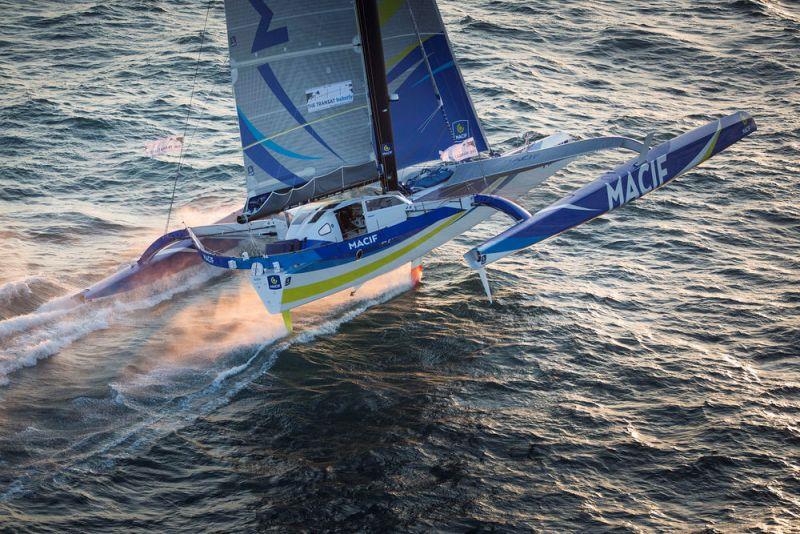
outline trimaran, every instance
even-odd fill
[[[417,269],[426,254],[500,211],[515,221],[508,229],[465,253],[466,262],[477,271],[491,300],[485,265],[598,217],[666,184],[756,130],[755,121],[745,112],[734,113],[652,147],[652,134],[641,141],[612,135],[578,141],[560,132],[500,155],[491,150],[464,83],[435,0],[224,0],[231,71],[244,159],[248,195],[243,209],[217,224],[174,230],[157,239],[135,263],[81,293],[84,299],[95,299],[126,291],[202,261],[219,269],[248,270],[252,284],[270,313],[281,313],[291,330],[291,309],[362,283],[404,265]],[[533,215],[515,201],[579,157],[607,149],[625,149],[635,153],[631,160]]]

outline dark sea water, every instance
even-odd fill
[[[441,4],[465,77],[495,149],[518,147],[526,132],[643,136],[655,130],[658,142],[739,109],[753,113],[761,130],[668,187],[621,210],[502,262],[489,270],[497,301],[491,306],[460,255],[508,224],[498,216],[427,257],[423,284],[412,289],[406,271],[392,274],[353,296],[335,297],[296,312],[296,331],[286,338],[280,322],[268,317],[245,278],[200,269],[136,295],[76,306],[65,298],[128,263],[163,230],[176,160],[144,158],[144,143],[182,132],[207,5],[200,1],[0,1],[0,529],[11,532],[220,531],[623,531],[800,532],[800,4],[786,0],[523,1],[445,0]],[[221,1],[212,4],[189,130],[187,162],[178,187],[174,225],[208,223],[240,206],[245,192],[231,90]],[[544,206],[629,157],[613,153],[569,168],[523,200],[530,210]]]

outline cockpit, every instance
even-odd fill
[[[292,219],[286,235],[286,240],[299,240],[340,242],[355,238],[405,221],[407,217],[406,209],[412,203],[399,194],[390,194],[356,199],[342,200],[325,204],[321,203],[310,204],[291,210]]]

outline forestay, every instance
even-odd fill
[[[386,66],[390,93],[398,96],[391,104],[392,122],[398,168],[439,159],[439,152],[473,137],[478,152],[488,150],[488,144],[452,52],[445,28],[435,0],[380,0],[379,5]]]
[[[265,214],[377,179],[377,170],[364,69],[355,9],[352,0],[225,0],[231,67],[247,180],[246,212]]]

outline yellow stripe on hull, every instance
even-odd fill
[[[402,248],[368,264],[364,265],[342,274],[317,282],[297,287],[292,287],[284,289],[281,302],[283,306],[290,305],[296,302],[304,301],[313,297],[330,292],[337,289],[343,289],[360,278],[367,276],[399,259],[425,243],[463,217],[464,213],[458,213],[448,218],[440,225]]]

